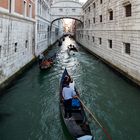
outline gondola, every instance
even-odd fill
[[[41,70],[45,70],[51,68],[52,67],[54,62],[52,61],[54,60],[50,60],[46,59],[48,60],[43,60],[39,67],[40,67]]]
[[[87,118],[82,105],[79,100],[79,105],[78,107],[73,106],[72,109],[72,117],[69,119],[65,118],[64,115],[64,105],[62,99],[62,89],[64,82],[64,78],[69,75],[66,69],[65,69],[62,76],[60,84],[60,113],[63,121],[69,133],[72,137],[75,140],[93,140],[93,136],[91,135],[91,131],[88,123]],[[78,102],[78,99],[76,99],[77,100]]]
[[[60,40],[58,40],[58,46],[61,46],[62,45],[62,41]]]
[[[78,50],[75,46],[70,44],[68,47],[68,50],[71,51],[78,52]]]
[[[40,70],[45,70],[49,69],[53,66],[54,62],[55,57],[56,59],[56,54],[55,54],[49,58],[46,59],[45,57],[43,58],[41,63],[39,63],[39,66]]]

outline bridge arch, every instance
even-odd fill
[[[61,17],[57,18],[52,21],[51,22],[51,26],[55,21],[59,20],[64,19],[71,19],[76,20],[82,23],[84,22],[80,19],[79,19],[72,17],[68,17],[64,16],[66,17]]]
[[[81,21],[82,21],[83,14],[82,5],[81,3],[75,1],[69,0],[62,0],[64,1],[59,1],[52,4],[51,7],[51,22],[53,22],[59,19],[68,18],[75,19]]]

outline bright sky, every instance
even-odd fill
[[[85,3],[87,0],[79,0],[79,2]]]

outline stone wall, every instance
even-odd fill
[[[36,56],[37,56],[41,53],[45,51],[48,47],[50,45],[54,43],[58,39],[61,37],[62,37],[63,33],[61,30],[62,26],[60,23],[59,25],[60,21],[54,21],[56,22],[52,24],[52,28],[51,25],[51,14],[50,7],[51,3],[49,1],[45,0],[37,0],[36,3],[36,33]]]
[[[125,73],[126,77],[127,76],[135,82],[140,85],[140,25],[140,1],[138,0],[116,0],[112,1],[108,0],[102,0],[102,4],[99,0],[95,0],[93,1],[89,0],[83,7],[84,15],[84,27],[83,29],[79,22],[79,24],[77,24],[77,41],[91,51],[108,62],[113,65],[121,71]],[[109,17],[112,10],[113,12],[113,19]],[[126,7],[128,6],[129,9],[127,9],[129,11],[126,16]],[[129,13],[131,9],[131,14]]]
[[[35,45],[34,40],[35,42],[35,22],[23,18],[19,18],[10,14],[0,14],[0,84],[18,71],[24,66],[32,60],[34,56],[35,50],[34,50]]]

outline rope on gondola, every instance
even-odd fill
[[[85,105],[82,100],[78,97],[77,97],[83,106],[92,117],[102,129],[103,131],[106,135],[109,140],[113,140],[112,139],[110,135],[107,131],[96,118],[93,114]]]

